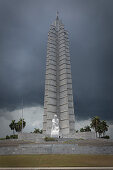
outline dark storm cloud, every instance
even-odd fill
[[[49,0],[45,1],[41,0],[1,0],[0,3],[0,71],[0,105],[1,109],[7,108],[9,110],[13,110],[20,107],[22,94],[24,97],[24,105],[28,107],[34,105],[43,105],[44,89],[45,68],[46,56],[47,33],[48,33],[50,24],[54,21],[56,12],[59,9],[60,16],[66,28],[69,32],[72,69],[73,87],[76,115],[82,118],[92,117],[90,116],[98,115],[105,119],[113,119],[113,81],[112,76],[113,70],[112,66],[113,62],[113,50],[112,46],[113,42],[113,0],[99,0]]]
[[[44,70],[46,51],[47,30],[44,32],[44,26],[40,16],[41,14],[39,6],[35,7],[30,1],[20,1],[22,2],[16,1],[4,1],[1,4],[1,28],[0,32],[1,36],[1,43],[2,47],[1,50],[1,54],[0,61],[1,59],[0,75],[1,85],[0,89],[1,107],[15,108],[20,102],[22,94],[26,100],[25,101],[29,104],[34,102],[38,104],[38,102],[42,104],[43,100],[44,78]]]

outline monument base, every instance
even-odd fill
[[[65,135],[61,135],[60,132],[58,136],[58,134],[56,135],[57,134],[52,134],[52,136],[50,135],[43,134],[29,133],[19,133],[18,136],[18,140],[30,141],[37,142],[44,142],[44,138],[47,137],[59,138],[57,139],[61,138],[59,139],[66,138],[81,139],[96,139],[96,137],[95,132],[79,132],[77,133],[69,134]]]
[[[53,131],[51,133],[51,137],[55,138],[59,138],[59,132]]]
[[[18,140],[30,141],[37,142],[43,142],[45,137],[45,135],[44,134],[30,133],[18,133]]]

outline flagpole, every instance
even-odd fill
[[[23,132],[23,95],[22,97],[22,134]]]

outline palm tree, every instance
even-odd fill
[[[22,130],[22,118],[20,118],[20,119],[16,124],[15,128],[16,132],[21,132]],[[23,129],[26,125],[26,123],[23,118]]]
[[[90,126],[92,126],[90,127],[94,129],[96,133],[96,138],[97,136],[97,132],[98,132],[97,128],[100,122],[100,118],[98,116],[94,116],[96,117],[92,118]]]
[[[22,129],[22,118],[20,118],[19,123],[21,126],[21,131]],[[23,129],[26,125],[26,123],[23,118]]]
[[[15,126],[15,131],[18,132],[19,132],[19,126],[17,122]]]
[[[13,136],[14,134],[15,127],[16,125],[15,120],[12,120],[12,121],[9,126],[11,129],[12,131],[13,129]]]
[[[102,126],[103,128],[102,122],[99,122],[97,126],[97,131],[99,135],[99,139],[100,138],[103,132]]]
[[[108,127],[109,127],[106,122],[106,121],[103,120],[101,123],[102,124],[102,128],[103,138],[105,136],[105,132],[108,131]]]
[[[21,132],[22,126],[20,122],[17,122],[15,128],[16,132]]]

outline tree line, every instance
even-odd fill
[[[99,139],[101,137],[105,137],[106,130],[107,132],[108,130],[109,125],[108,127],[107,122],[103,120],[101,121],[99,117],[97,116],[96,116],[92,118],[91,121],[90,126],[85,126],[85,127],[80,129],[80,132],[87,132],[91,131],[91,128],[95,130],[96,136],[96,138],[98,133]]]
[[[9,124],[10,129],[13,130],[13,135],[15,135],[15,130],[17,132],[21,132],[22,130],[22,118],[20,118],[20,119],[17,123],[15,120],[11,120],[13,121]],[[26,124],[26,123],[23,118],[23,128],[25,128]]]
[[[91,121],[90,126],[88,125],[83,128],[80,129],[80,132],[90,132],[91,130],[91,128],[95,130],[96,136],[96,138],[98,134],[99,138],[101,137],[105,137],[105,134],[107,130],[108,132],[108,127],[110,126],[108,126],[106,121],[104,120],[99,120],[101,119],[97,116],[96,116],[92,118]],[[12,131],[13,129],[13,135],[15,135],[15,132],[21,132],[22,130],[22,118],[19,118],[21,119],[17,122],[14,120],[13,119],[9,126]],[[40,133],[40,135],[43,131],[39,129],[35,128],[33,133]],[[26,124],[25,120],[23,118],[23,128],[25,128]],[[79,130],[75,131],[78,132],[78,131]]]
[[[91,121],[91,125],[90,123],[91,128],[93,128],[94,129],[96,133],[96,138],[98,133],[99,134],[99,138],[102,137],[106,136],[105,135],[105,132],[108,131],[108,127],[109,127],[106,122],[107,121],[102,120],[102,122],[98,116],[94,117]]]
[[[15,132],[21,132],[22,130],[22,118],[20,118],[20,119],[17,123],[15,120],[11,120],[13,121],[9,124],[10,129],[13,131],[13,135],[15,135]],[[36,128],[35,127],[33,133],[38,133],[42,134],[42,129]],[[25,120],[23,118],[23,130],[25,128],[26,124]],[[31,131],[31,133],[32,133],[32,132]]]

